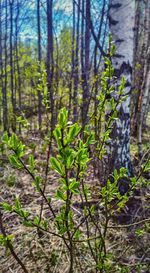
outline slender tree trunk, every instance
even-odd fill
[[[126,83],[124,92],[127,97],[127,99],[119,105],[118,110],[118,120],[114,121],[113,128],[111,136],[112,137],[111,144],[111,151],[112,153],[110,157],[109,164],[111,173],[115,169],[119,169],[123,167],[127,168],[129,175],[132,175],[132,167],[130,155],[130,109],[131,87],[131,81],[133,60],[134,34],[135,5],[135,1],[126,0],[122,1],[114,0],[110,0],[109,15],[109,24],[113,39],[116,45],[116,53],[113,59],[113,65],[115,69],[115,75],[117,78],[117,85],[119,85],[120,81],[123,76],[125,77]]]
[[[55,119],[54,118],[54,105],[53,88],[53,81],[54,65],[53,48],[53,0],[47,0],[47,77],[48,93],[50,101],[51,115],[51,130],[55,129],[54,128]]]
[[[40,0],[37,0],[37,22],[38,38],[38,70],[39,76],[40,78],[41,70],[41,61],[42,57],[41,42],[41,25],[40,8]],[[41,111],[42,103],[42,99],[41,92],[42,91],[38,90],[38,121],[39,129],[41,132],[42,116]]]
[[[55,63],[56,61],[55,66],[55,91],[57,95],[59,92],[59,83],[60,79],[59,74],[59,46],[57,37],[55,37],[56,43],[56,59]],[[55,120],[57,120],[58,110],[58,101],[56,101],[55,110]],[[69,93],[69,98],[70,96],[70,91]],[[69,87],[70,89],[70,86]]]
[[[145,83],[143,95],[142,100],[139,111],[139,119],[138,123],[139,121],[138,130],[138,152],[140,159],[143,155],[142,140],[143,126],[144,120],[144,116],[146,109],[147,104],[150,92],[150,66],[149,66],[146,77],[146,83]]]
[[[84,19],[85,13],[85,0],[82,0],[82,11],[81,16],[82,14],[81,25],[81,79],[83,92],[84,92],[85,78],[84,72],[85,70],[85,61],[84,57],[85,47],[85,41],[84,37],[85,25],[85,17]],[[82,116],[82,113],[81,114]]]
[[[2,55],[3,57],[2,49],[3,51],[2,40],[2,10],[1,1],[0,4],[0,90],[3,90],[3,62]],[[1,103],[0,107],[2,104],[2,107],[1,106],[0,112],[0,128],[2,124],[3,123],[2,120],[2,111],[1,113],[2,109],[3,106],[1,100],[1,94],[0,96],[0,105]]]
[[[15,20],[15,46],[16,62],[16,69],[17,73],[16,77],[17,77],[16,81],[17,83],[18,99],[19,113],[21,110],[21,74],[19,60],[19,51],[18,42],[19,44],[18,37],[19,31],[18,27],[19,19],[20,9],[19,0],[17,0],[17,12]],[[19,132],[21,135],[21,124],[19,124]]]
[[[77,112],[78,104],[77,106],[78,102],[77,97],[78,92],[79,76],[79,33],[80,27],[79,29],[80,25],[80,0],[78,0],[77,13],[77,17],[76,34],[76,42],[75,44],[76,48],[75,53],[75,57],[74,74],[73,72],[74,76],[74,85],[73,102],[73,122],[76,122],[78,118],[78,110]]]
[[[82,112],[82,123],[83,127],[87,124],[88,120],[88,110],[90,97],[89,84],[90,66],[89,62],[90,54],[90,29],[91,17],[90,13],[91,5],[90,0],[86,0],[86,14],[85,23],[86,21],[85,30],[85,59],[84,74],[84,78],[83,95]]]
[[[12,129],[15,133],[16,129],[16,100],[14,86],[14,81],[13,64],[13,6],[14,2],[13,0],[9,0],[10,14],[10,78],[11,94],[12,105],[13,113]]]
[[[72,89],[73,85],[74,72],[75,64],[75,27],[76,29],[75,20],[75,2],[76,1],[72,0],[73,14],[73,20],[72,22],[73,26],[72,31],[72,45],[71,60],[71,71],[70,76],[69,91],[69,110],[68,115],[70,118],[72,105],[73,93],[72,95],[73,91]]]
[[[3,78],[5,79],[4,82],[2,89],[3,97],[3,121],[4,131],[9,131],[8,118],[8,111],[7,94],[7,71],[8,59],[7,46],[8,32],[7,34],[8,24],[8,11],[7,7],[8,3],[7,0],[5,0],[5,29],[4,46],[4,56],[5,60],[4,69],[4,73],[5,77]]]
[[[133,84],[135,92],[132,96],[132,134],[136,137],[138,132],[139,116],[139,106],[142,102],[141,101],[143,90],[143,86],[145,86],[145,82],[144,81],[146,80],[145,75],[145,65],[147,68],[147,55],[149,44],[149,21],[150,23],[149,7],[150,3],[149,0],[143,1],[137,1],[136,6],[135,27],[134,51],[134,61],[133,80]]]
[[[97,101],[98,90],[99,76],[98,78],[99,68],[98,56],[97,52],[98,54],[98,48],[96,43],[94,50],[94,75],[95,85],[94,90],[95,88],[94,97],[94,120],[95,134],[96,138],[100,137],[98,135],[98,128],[97,115],[98,99]],[[101,12],[101,17],[100,24],[98,32],[98,40],[100,39],[102,32],[102,28],[104,20],[105,11],[106,5],[106,0],[103,1],[103,6]]]
[[[135,21],[135,30],[136,30],[135,34],[134,51],[135,51],[134,58],[134,62],[133,85],[136,92],[132,97],[132,134],[137,138],[138,144],[138,148],[139,156],[141,157],[143,152],[142,151],[142,135],[145,111],[146,111],[146,105],[148,101],[149,86],[149,72],[150,66],[149,68],[150,54],[149,46],[150,30],[149,32],[150,26],[150,0],[141,1],[137,1]]]

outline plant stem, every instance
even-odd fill
[[[14,258],[22,268],[25,273],[29,273],[25,266],[20,259],[16,253],[10,240],[7,239],[7,235],[4,228],[3,223],[2,214],[0,210],[0,227],[2,234],[6,240],[6,246],[10,251],[12,255]]]

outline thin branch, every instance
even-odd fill
[[[20,259],[16,253],[11,242],[7,237],[7,235],[4,227],[3,224],[2,214],[0,210],[0,227],[2,234],[6,240],[6,247],[8,247],[8,249],[9,249],[11,253],[14,258],[22,268],[25,273],[29,273],[25,266]]]

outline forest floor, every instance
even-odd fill
[[[120,228],[121,225],[134,223],[150,217],[150,190],[148,186],[144,186],[140,191],[140,195],[133,197],[123,211],[112,220],[113,225],[119,225],[119,228],[109,230],[107,238],[107,249],[112,252],[115,258],[114,271],[107,271],[112,272],[146,273],[150,272],[150,222],[142,222],[141,224]],[[49,237],[49,235],[44,235],[39,239],[36,228],[27,228],[22,225],[18,217],[13,213],[7,213],[5,212],[3,216],[4,223],[7,234],[14,234],[14,240],[13,245],[20,258],[26,265],[29,272],[38,273],[50,272],[55,273],[67,273],[68,267],[68,257],[64,250],[64,246],[58,237]],[[32,213],[38,215],[41,207],[41,198],[32,185],[32,181],[29,176],[23,171],[14,170],[8,163],[1,162],[0,171],[0,202],[6,202],[13,203],[15,196],[20,198],[23,208]],[[0,247],[0,272],[5,273],[21,273],[23,272],[9,252],[4,247]],[[39,136],[32,136],[29,143],[30,150],[35,149],[36,162],[41,173],[45,165],[45,157],[44,153],[39,153],[42,144]],[[95,177],[93,167],[90,163],[85,181],[91,188],[92,196],[92,200],[96,200],[100,197],[96,194],[100,191],[100,183],[97,177]],[[97,272],[90,267],[90,257],[87,251],[83,258],[82,249],[81,250],[79,260],[80,267],[76,267],[74,272],[78,273],[83,272],[88,272],[92,273]],[[54,196],[58,185],[58,175],[51,170],[49,173],[46,192]],[[144,158],[140,162],[138,158],[136,146],[133,138],[131,147],[133,163],[137,171],[143,163]],[[77,217],[82,217],[82,208],[74,204],[74,209],[77,213]],[[54,198],[53,205],[56,211],[62,204]],[[146,151],[149,141],[149,135],[147,132],[144,137]],[[120,271],[119,266],[117,270],[117,264],[125,267],[129,271]],[[44,205],[44,213],[48,218],[48,208]],[[82,266],[87,269],[82,271]],[[146,181],[150,180],[148,177]],[[53,223],[51,228],[53,229]]]

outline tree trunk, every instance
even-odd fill
[[[138,152],[140,159],[143,155],[142,140],[143,127],[144,119],[144,115],[146,111],[146,108],[149,96],[150,90],[150,47],[147,51],[147,65],[145,65],[144,78],[143,82],[143,86],[141,88],[141,94],[138,107],[138,127],[137,125],[138,131]]]
[[[77,106],[78,102],[77,97],[78,92],[79,76],[79,33],[80,27],[79,29],[80,23],[80,0],[78,0],[77,12],[77,16],[76,33],[76,38],[75,47],[76,45],[75,52],[75,57],[74,74],[73,72],[74,78],[74,85],[73,102],[73,122],[76,122],[78,118],[78,113],[77,109],[78,105]]]
[[[98,92],[99,79],[98,75],[99,71],[99,67],[100,63],[97,58],[98,56],[98,49],[97,44],[95,44],[94,51],[94,78],[95,82],[94,89],[94,123],[95,135],[98,140],[99,135],[98,134],[98,127],[97,116],[98,102],[97,98]],[[104,21],[105,10],[106,6],[106,0],[104,0],[101,12],[101,18],[98,33],[98,39],[99,41],[102,36],[102,29]]]
[[[16,62],[16,68],[17,74],[16,72],[17,76],[16,74],[17,79],[16,82],[18,94],[18,99],[19,113],[21,110],[21,74],[19,60],[20,56],[19,58],[19,47],[18,45],[19,41],[18,37],[19,31],[18,25],[19,21],[20,17],[19,19],[20,11],[20,5],[19,0],[17,0],[17,13],[15,19],[15,46]],[[19,132],[21,135],[21,124],[19,124]]]
[[[12,129],[15,133],[16,129],[16,96],[14,88],[14,80],[13,57],[13,7],[14,1],[9,0],[10,14],[10,78],[11,94],[12,106],[13,114],[12,125]]]
[[[55,123],[54,116],[54,105],[53,88],[53,83],[54,65],[53,48],[53,20],[52,16],[53,12],[53,0],[47,0],[47,77],[48,95],[50,100],[51,118],[51,129],[53,132],[54,126],[54,121]]]
[[[90,31],[91,17],[90,13],[91,7],[91,2],[90,0],[86,0],[86,6],[85,23],[85,59],[84,74],[83,95],[82,112],[82,123],[83,127],[87,124],[88,120],[87,114],[88,116],[89,101],[90,97],[89,86],[89,80],[90,66],[89,62],[90,54],[90,37],[91,35]]]
[[[72,19],[73,17],[72,25],[73,23],[72,30],[72,45],[71,60],[71,71],[70,75],[69,90],[69,108],[68,115],[70,119],[72,105],[73,101],[72,102],[73,96],[72,91],[73,83],[72,85],[74,72],[75,64],[75,28],[76,30],[75,21],[75,2],[76,1],[72,0],[73,14]]]
[[[115,169],[119,169],[123,167],[127,168],[129,175],[132,175],[132,167],[130,155],[130,109],[131,87],[131,81],[133,61],[134,34],[135,7],[135,0],[125,0],[121,1],[117,0],[110,0],[109,15],[109,25],[113,40],[116,45],[116,51],[115,55],[112,60],[115,71],[115,76],[117,77],[116,84],[118,87],[123,76],[125,78],[126,82],[124,93],[127,95],[127,99],[118,106],[118,119],[114,122],[112,131],[111,136],[112,137],[111,144],[111,149],[110,147],[112,153],[110,157],[109,164],[111,173]]]
[[[147,55],[149,44],[149,32],[150,20],[149,7],[150,3],[149,0],[144,1],[144,0],[140,1],[137,1],[136,6],[135,25],[135,29],[134,50],[134,59],[133,80],[133,84],[135,92],[133,93],[132,98],[132,103],[131,107],[132,111],[132,132],[133,136],[137,136],[139,120],[139,105],[141,104],[142,92],[144,91],[143,86],[145,86],[146,82],[144,81],[146,80],[145,75],[145,65],[147,68]]]
[[[1,1],[0,3],[0,87],[2,91],[3,89],[3,63],[2,54],[3,56],[2,52],[3,48],[2,43],[2,10]],[[0,129],[3,122],[2,121],[2,109],[1,104],[3,107],[1,99],[1,94],[0,97],[0,108],[1,106],[0,113]]]
[[[4,50],[5,54],[4,52],[5,57],[4,55],[5,60],[4,71],[5,78],[4,83],[2,88],[3,98],[3,121],[4,131],[8,131],[9,130],[8,119],[8,111],[7,94],[7,69],[8,59],[7,44],[8,34],[7,30],[8,26],[8,19],[7,0],[5,0],[5,29],[4,46]]]
[[[41,47],[41,27],[40,20],[41,22],[40,11],[40,0],[37,0],[37,22],[38,38],[38,69],[39,77],[40,79],[41,69],[41,62],[42,56],[41,52],[42,54]],[[42,118],[41,110],[42,104],[42,99],[41,92],[42,91],[38,90],[38,120],[39,130],[41,130]]]

